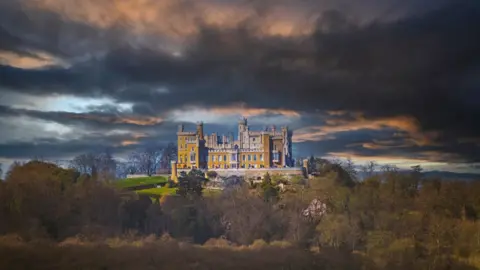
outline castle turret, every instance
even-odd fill
[[[198,135],[200,140],[204,140],[203,122],[199,122],[198,124],[197,122],[197,135]]]
[[[304,159],[303,162],[303,166],[305,173],[305,174],[307,178],[309,173],[308,168],[308,159]]]
[[[175,182],[176,184],[178,181],[178,177],[177,162],[175,161],[171,161],[171,180]]]

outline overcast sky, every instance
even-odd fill
[[[480,1],[461,0],[147,0],[1,0],[0,7],[0,162],[8,163],[37,156],[49,159],[68,159],[77,154],[111,148],[118,157],[149,144],[165,144],[176,139],[176,126],[183,121],[191,129],[196,121],[204,121],[206,132],[236,132],[236,124],[241,116],[246,116],[255,129],[269,125],[287,125],[294,130],[294,156],[350,157],[360,163],[370,160],[402,166],[421,164],[428,170],[442,170],[468,172],[480,171]]]

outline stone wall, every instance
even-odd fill
[[[211,169],[208,171],[215,171],[218,175],[222,177],[237,176],[244,177],[245,179],[252,178],[263,177],[267,172],[271,175],[280,175],[284,176],[288,178],[294,176],[300,176],[304,177],[304,169],[300,167],[301,168],[268,168],[246,169]],[[187,173],[189,170],[178,169],[179,173],[183,171]]]

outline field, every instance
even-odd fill
[[[162,187],[158,188],[152,188],[139,190],[135,191],[139,194],[146,195],[160,196],[167,195],[171,195],[176,194],[176,188]]]
[[[176,188],[170,188],[165,185],[168,180],[168,176],[153,176],[149,177],[129,178],[120,180],[114,183],[116,187],[122,189],[128,189],[134,191],[140,195],[145,195],[149,196],[154,200],[162,196],[176,195]],[[204,189],[204,196],[213,196],[221,194],[221,190],[216,190]],[[162,187],[155,187],[155,185],[162,185]]]
[[[138,186],[148,185],[161,184],[167,183],[168,179],[168,177],[164,176],[153,176],[151,177],[130,178],[120,180],[116,182],[115,181],[115,186],[119,188],[132,188]]]

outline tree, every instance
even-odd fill
[[[73,159],[70,163],[70,168],[74,168],[79,172],[83,174],[89,174],[95,179],[103,181],[114,179],[116,175],[116,171],[117,167],[116,162],[113,158],[109,150],[107,148],[104,152],[96,154],[92,153],[82,154],[75,157]]]
[[[273,201],[277,201],[278,199],[278,189],[273,185],[272,180],[268,172],[265,175],[263,180],[262,181],[261,187],[263,192],[264,200],[268,202]]]
[[[171,165],[171,161],[176,161],[177,159],[177,147],[174,143],[170,143],[161,151],[160,166],[158,166],[162,169],[169,169]]]
[[[129,162],[135,170],[134,173],[146,174],[150,176],[154,174],[157,170],[159,166],[160,160],[162,156],[162,149],[158,147],[149,147],[151,148],[146,148],[142,150],[137,151],[129,155]]]
[[[375,161],[370,161],[365,164],[365,165],[361,167],[364,175],[364,177],[371,177],[375,175],[375,171],[378,165]]]
[[[341,164],[341,165],[348,174],[353,181],[356,181],[357,179],[357,172],[355,168],[355,164],[353,162],[351,158],[348,158],[345,163]]]
[[[198,196],[202,196],[203,192],[203,183],[207,180],[203,177],[203,173],[199,170],[192,169],[188,174],[181,174],[178,180],[178,185],[177,194],[184,197],[189,197],[189,198]]]

